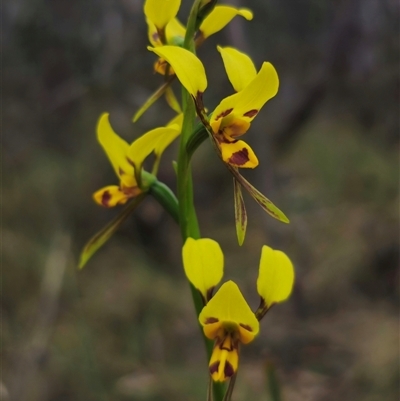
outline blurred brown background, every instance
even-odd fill
[[[109,110],[115,131],[130,141],[148,130],[164,124],[173,114],[161,99],[133,126],[131,117],[162,79],[151,72],[155,57],[146,50],[147,38],[141,0],[5,0],[2,4],[3,21],[2,126],[3,131],[2,326],[2,357],[1,400],[24,401],[139,400],[144,401],[205,400],[206,362],[180,260],[181,241],[177,227],[152,199],[147,199],[137,212],[80,273],[75,266],[83,244],[119,211],[104,209],[94,204],[90,195],[101,186],[117,183],[112,170],[95,137],[95,126],[100,113]],[[264,59],[272,62],[280,75],[281,89],[257,117],[245,139],[256,149],[261,163],[258,169],[244,174],[288,215],[292,223],[286,226],[265,215],[252,199],[246,196],[250,223],[245,244],[239,249],[235,239],[231,178],[206,141],[194,157],[195,195],[203,235],[219,240],[226,256],[226,279],[236,279],[253,308],[257,306],[255,287],[261,245],[266,244],[287,251],[296,266],[297,278],[296,289],[288,303],[273,308],[262,323],[262,332],[255,342],[243,348],[235,400],[271,400],[266,379],[267,366],[275,365],[284,401],[350,400],[381,401],[398,399],[399,349],[398,327],[399,275],[398,221],[399,3],[393,0],[248,0],[239,2],[255,11],[252,23],[237,18],[230,26],[207,41],[199,51],[208,71],[209,85],[205,100],[210,110],[232,91],[215,45],[233,45],[251,55],[259,68]],[[165,155],[160,177],[174,189],[176,182],[170,160],[176,159],[176,144]],[[184,21],[191,2],[184,0],[179,16]]]

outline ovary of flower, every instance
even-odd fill
[[[277,94],[279,81],[275,68],[268,62],[264,62],[258,73],[249,80],[244,80],[242,73],[235,74],[240,78],[240,83],[234,77],[233,82],[234,87],[240,87],[240,91],[223,99],[212,113],[209,123],[216,143],[220,150],[223,161],[235,167],[252,168],[258,166],[258,159],[250,146],[238,138],[248,131],[252,121],[266,102]],[[164,46],[160,48],[148,48],[159,56],[167,60],[174,70],[181,83],[194,98],[198,109],[202,107],[202,95],[207,86],[207,80],[204,68],[200,60],[192,53],[186,50],[172,46]],[[220,49],[228,75],[232,82],[232,70],[235,58],[235,52],[229,52],[230,60],[228,61],[225,53]],[[250,71],[249,66],[241,62],[236,65],[237,69],[244,65],[244,73]]]
[[[233,376],[236,372],[238,368],[239,358],[239,347],[240,343],[247,344],[252,341],[259,331],[259,322],[245,300],[238,287],[233,281],[228,281],[222,285],[215,295],[203,309],[199,316],[199,320],[203,328],[204,333],[207,338],[215,341],[212,355],[209,364],[209,370],[213,380],[222,382]]]
[[[103,113],[100,118],[97,127],[97,137],[100,144],[108,157],[119,180],[119,185],[113,185],[107,186],[95,192],[93,195],[95,202],[105,207],[113,207],[119,204],[125,204],[129,199],[137,196],[146,189],[138,185],[138,172],[141,173],[143,163],[145,159],[150,153],[155,152],[155,163],[158,167],[159,158],[167,146],[180,134],[182,116],[178,116],[165,127],[156,128],[148,132],[140,137],[130,145],[114,132],[109,122],[109,113]]]

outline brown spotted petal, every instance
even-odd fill
[[[113,207],[119,204],[125,204],[130,197],[133,197],[129,193],[125,193],[121,190],[119,186],[111,185],[112,186],[107,186],[97,191],[93,194],[93,198],[95,202],[102,206],[107,207]]]
[[[221,155],[224,162],[230,165],[235,167],[246,168],[254,168],[258,166],[258,160],[254,152],[250,146],[246,142],[239,140],[235,140],[237,141],[227,143],[225,142],[220,142]]]

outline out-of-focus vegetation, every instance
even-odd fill
[[[130,122],[135,111],[162,80],[151,72],[154,56],[146,51],[147,39],[141,0],[107,1],[33,1],[11,0],[3,2],[2,128],[3,132],[2,233],[2,379],[0,395],[1,400],[30,401],[150,400],[205,400],[206,361],[180,259],[180,235],[173,221],[150,198],[80,273],[75,267],[83,243],[118,212],[97,207],[90,195],[102,186],[116,182],[112,170],[95,137],[95,124],[101,112],[109,111],[116,131],[130,141],[150,128],[165,124],[172,115],[161,99],[134,125]],[[235,237],[231,178],[207,142],[194,157],[195,193],[203,235],[219,240],[226,256],[226,277],[236,279],[256,308],[255,281],[262,244],[284,249],[292,258],[297,272],[296,290],[289,302],[270,310],[258,339],[243,351],[235,400],[269,400],[267,370],[274,365],[281,384],[283,400],[342,400],[389,401],[398,399],[399,349],[398,334],[398,218],[399,4],[392,0],[264,0],[239,3],[255,10],[252,23],[238,20],[204,44],[199,53],[207,67],[210,84],[205,101],[210,109],[231,91],[215,46],[231,44],[249,53],[258,64],[271,60],[280,75],[281,85],[278,96],[267,104],[246,137],[260,156],[260,168],[247,174],[292,220],[286,226],[265,215],[250,198],[246,199],[249,211],[249,228],[244,247],[238,248]],[[174,187],[173,148],[164,157],[161,178]],[[183,0],[182,20],[191,3]]]

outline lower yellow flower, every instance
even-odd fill
[[[232,281],[225,282],[213,297],[213,290],[222,278],[223,272],[223,254],[217,242],[207,238],[195,240],[189,237],[183,247],[182,255],[185,272],[187,277],[192,284],[202,295],[205,305],[199,316],[199,321],[207,338],[215,341],[209,364],[210,374],[213,380],[222,382],[230,378],[237,372],[239,361],[239,352],[240,344],[249,344],[259,332],[260,327],[259,322],[273,305],[285,301],[289,296],[292,290],[294,282],[294,271],[292,263],[285,253],[266,246],[262,248],[257,285],[257,290],[260,297],[260,305],[256,312],[252,311],[236,284]]]
[[[246,344],[252,341],[259,331],[259,323],[255,315],[241,293],[237,285],[232,281],[225,282],[215,295],[203,309],[199,316],[199,320],[203,328],[205,336],[210,339],[215,341],[213,352],[210,360],[209,367],[210,373],[214,381],[224,381],[234,375],[238,369],[239,355],[239,343]]]

